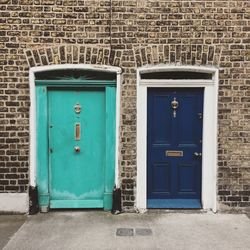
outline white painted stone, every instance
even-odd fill
[[[0,193],[0,212],[20,213],[27,213],[28,211],[28,194],[26,193]]]

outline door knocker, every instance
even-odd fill
[[[173,116],[175,119],[176,115],[176,111],[179,105],[178,100],[177,102],[175,96],[174,99],[171,103],[171,105],[173,109]]]
[[[75,113],[78,114],[81,112],[81,106],[78,102],[74,107]]]

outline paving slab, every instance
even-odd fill
[[[55,250],[72,249],[115,249],[144,249],[191,250],[201,249],[202,250],[245,250],[250,249],[250,220],[245,214],[224,214],[202,213],[154,213],[134,214],[130,213],[115,215],[103,211],[85,212],[79,211],[75,212],[69,211],[63,212],[52,212],[31,216],[12,238],[4,248],[4,250],[11,250],[15,249],[22,250],[40,250],[51,249]]]
[[[1,249],[7,244],[10,239],[18,230],[24,223],[27,218],[27,216],[23,215],[0,215],[0,249]]]

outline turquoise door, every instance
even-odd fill
[[[57,88],[48,90],[48,119],[49,151],[49,182],[50,208],[103,208],[105,175],[105,149],[106,145],[105,110],[105,88],[76,88],[70,89]]]

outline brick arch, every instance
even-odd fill
[[[26,55],[29,66],[32,67],[49,65],[62,64],[84,64],[105,65],[115,66],[119,67],[121,63],[122,51],[116,50],[117,51],[112,50],[108,47],[89,46],[81,45],[61,45],[61,46],[41,48],[30,49],[26,51]]]
[[[157,45],[153,45],[142,47],[135,47],[134,50],[135,60],[137,67],[148,65],[163,64],[171,64],[192,65],[208,65],[219,66],[221,53],[221,47],[212,45],[186,45],[184,44],[180,45],[176,45],[161,44]]]

